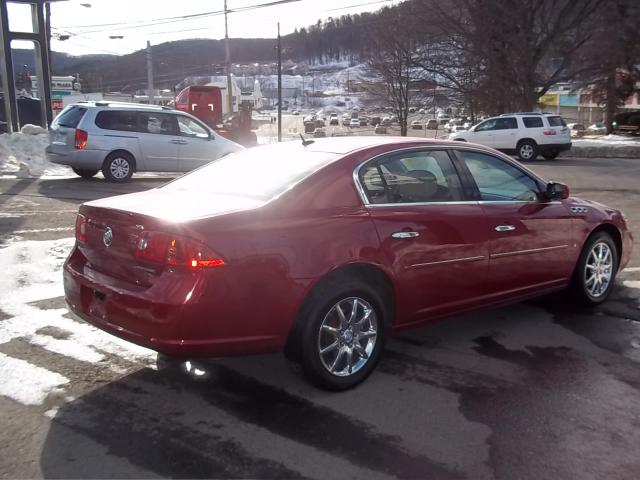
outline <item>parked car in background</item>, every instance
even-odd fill
[[[455,125],[451,127],[451,133],[456,133],[464,131],[468,130],[466,129],[468,128],[463,125]]]
[[[349,125],[350,128],[359,128],[360,126],[360,120],[357,118],[351,118]]]
[[[601,122],[596,122],[588,127],[586,130],[586,133],[592,135],[605,135],[607,130],[605,125]]]
[[[375,126],[381,123],[381,117],[377,116],[374,116],[370,117],[370,124],[373,126]]]
[[[428,119],[426,123],[426,129],[435,130],[437,130],[439,125],[437,119]]]
[[[100,170],[107,180],[115,182],[127,181],[136,171],[187,172],[233,152],[243,149],[243,147],[219,135],[202,122],[189,114],[164,107],[129,103],[107,102],[81,102],[67,106],[53,121],[50,130],[50,144],[45,148],[47,159],[51,162],[70,166],[76,174],[84,178],[94,177]]]
[[[422,130],[423,129],[423,125],[420,121],[416,120],[415,120],[411,122],[410,127],[412,129]]]
[[[332,125],[339,125],[339,119],[337,114],[332,114],[330,117],[329,124]]]
[[[586,130],[586,128],[584,124],[578,123],[570,123],[566,125],[568,126],[566,127],[570,129],[571,135],[572,137],[576,137],[580,138],[581,137],[585,134]]]
[[[292,113],[292,115],[296,115],[296,116],[300,114],[301,113],[297,110],[293,110]]]
[[[379,124],[375,126],[374,133],[377,134],[387,134],[387,127],[380,124]]]
[[[359,118],[360,122],[360,126],[367,126],[368,124],[368,118],[363,116],[360,116]]]
[[[575,303],[588,307],[602,304],[614,288],[616,275],[630,260],[633,240],[624,216],[619,210],[569,196],[568,186],[547,181],[510,158],[483,146],[410,138],[355,136],[260,146],[235,153],[165,185],[146,191],[83,203],[76,218],[76,241],[63,267],[65,301],[76,315],[106,332],[161,353],[162,361],[285,351],[318,386],[338,391],[356,386],[371,373],[382,356],[385,342],[394,331],[426,325],[441,317],[566,290]]]
[[[627,112],[616,115],[613,119],[612,124],[612,129],[613,133],[620,134],[640,135],[640,112]]]
[[[391,117],[383,117],[381,121],[381,125],[382,125],[386,127],[391,126],[392,122]]]
[[[498,117],[489,118],[468,130],[451,133],[449,139],[459,141],[467,141],[491,147],[506,153],[515,154],[523,161],[534,160],[540,153],[546,159],[554,159],[563,151],[569,150],[571,146],[571,140],[570,131],[561,117],[554,114],[532,113],[522,113],[504,114]]]

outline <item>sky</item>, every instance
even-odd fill
[[[224,0],[69,0],[53,2],[51,8],[52,50],[74,55],[93,54],[125,54],[144,48],[148,39],[153,44],[190,38],[210,38],[219,39],[224,37]],[[319,19],[376,10],[397,3],[402,0],[299,0],[290,3],[228,14],[229,36],[245,38],[274,38],[277,34],[277,22],[280,22],[281,34],[292,33],[294,29],[313,24]],[[17,3],[8,3],[10,27],[13,31],[30,31],[30,21],[29,10]],[[273,2],[275,0],[228,0],[227,9],[232,10]],[[182,19],[167,19],[167,17],[188,16],[212,11],[211,15]],[[28,44],[13,42],[13,48],[29,48]],[[63,41],[55,38],[61,35],[70,35],[69,39]]]

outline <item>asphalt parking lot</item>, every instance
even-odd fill
[[[0,474],[4,478],[299,478],[542,479],[640,479],[640,247],[636,247],[629,267],[618,277],[618,287],[610,301],[593,311],[576,310],[558,296],[454,318],[429,327],[404,333],[391,340],[379,367],[361,387],[339,394],[317,390],[306,382],[298,368],[278,355],[210,360],[186,372],[156,371],[153,353],[129,346],[87,326],[68,312],[61,294],[60,266],[71,244],[75,214],[80,203],[91,199],[153,188],[171,177],[141,176],[124,185],[109,184],[100,177],[87,181],[69,176],[38,179],[0,178],[0,359]],[[640,159],[564,159],[530,162],[528,166],[544,177],[570,184],[572,194],[623,209],[628,216],[636,239],[640,239]]]

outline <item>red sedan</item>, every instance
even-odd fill
[[[570,197],[566,185],[545,181],[509,157],[477,145],[406,138],[351,137],[287,143],[254,148],[225,157],[161,187],[149,191],[94,201],[81,205],[76,224],[76,243],[63,269],[67,302],[76,314],[101,329],[171,357],[185,358],[239,355],[280,351],[301,362],[312,380],[328,389],[345,389],[360,383],[375,367],[389,333],[476,308],[513,302],[565,289],[581,304],[596,305],[608,298],[617,272],[629,261],[633,241],[622,212],[597,203]]]

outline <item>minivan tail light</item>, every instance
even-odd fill
[[[82,150],[86,148],[88,139],[88,133],[85,131],[80,129],[76,129],[75,132],[75,148],[78,149]]]
[[[86,226],[87,222],[85,216],[81,214],[77,214],[75,225],[75,237],[78,242],[86,242]]]
[[[556,135],[556,131],[552,129],[546,129],[548,130],[544,130],[543,133],[545,136],[549,136]]]
[[[226,264],[222,258],[205,245],[197,241],[183,236],[175,235],[171,235],[163,232],[147,231],[140,236],[137,243],[135,253],[137,258],[151,262],[170,266],[194,269],[201,268],[220,267]]]

